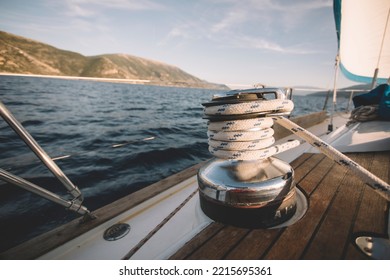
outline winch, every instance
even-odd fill
[[[249,228],[266,228],[276,226],[287,221],[295,214],[297,207],[297,193],[295,185],[293,168],[287,163],[274,157],[274,155],[300,144],[297,140],[287,142],[280,145],[274,145],[272,116],[281,116],[289,115],[293,108],[290,91],[276,88],[256,88],[247,90],[237,90],[214,96],[210,102],[204,103],[204,118],[208,119],[209,152],[216,157],[211,160],[199,170],[198,175],[200,202],[203,212],[213,220],[235,226]]]

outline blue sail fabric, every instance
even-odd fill
[[[338,46],[338,53],[340,60],[340,68],[345,77],[353,81],[364,83],[370,83],[377,68],[377,83],[382,84],[386,82],[390,75],[390,60],[388,59],[390,55],[390,0],[333,0],[333,9]]]
[[[381,84],[374,89],[367,93],[356,96],[353,99],[354,106],[357,107],[368,105],[378,105],[378,114],[381,119],[386,120],[390,120],[390,85],[386,84]]]

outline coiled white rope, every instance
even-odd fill
[[[226,104],[214,106],[206,107],[204,111],[206,115],[238,115],[254,113],[278,112],[291,112],[295,106],[291,100],[283,99],[274,99],[272,100],[263,100],[259,101],[245,102],[233,104]]]
[[[275,114],[289,112],[293,109],[293,105],[292,101],[283,99],[275,99],[273,100],[266,100],[217,105],[206,107],[204,111],[205,115],[209,117],[218,116],[237,116],[238,120],[216,121],[210,121],[208,125],[209,151],[215,156],[222,159],[237,160],[257,160],[264,159],[276,154],[298,146],[300,142],[296,140],[279,145],[272,146],[274,142],[272,125],[274,121],[286,128],[313,146],[317,148],[325,155],[334,161],[350,170],[381,195],[390,202],[390,185],[367,170],[313,134],[284,117]],[[242,116],[253,113],[263,113],[273,117],[242,119],[238,119]]]
[[[264,159],[297,146],[301,143],[298,140],[290,141],[280,145],[271,146],[276,142],[273,136],[274,130],[271,128],[274,122],[271,117],[256,117],[256,118],[221,121],[210,121],[208,125],[209,150],[212,155],[221,159],[238,160],[257,160]],[[292,100],[277,99],[272,100],[267,100],[218,105],[206,107],[204,111],[206,116],[236,116],[239,118],[248,114],[269,112],[286,113],[291,112],[294,106]]]

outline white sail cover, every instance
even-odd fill
[[[385,83],[390,76],[390,0],[334,0],[334,12],[337,32],[339,43],[339,50],[340,66],[342,71],[347,78],[355,81],[368,83],[371,82],[376,68],[379,69],[377,83]]]

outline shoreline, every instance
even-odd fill
[[[81,80],[102,82],[121,83],[132,84],[145,85],[158,86],[169,87],[192,88],[198,88],[218,90],[226,90],[222,87],[225,86],[227,90],[230,88],[225,85],[221,85],[220,87],[216,86],[204,84],[203,87],[200,83],[198,86],[194,85],[186,85],[182,82],[177,82],[177,84],[171,83],[159,83],[155,81],[143,79],[133,79],[111,78],[88,77],[70,76],[49,75],[33,74],[28,74],[14,73],[0,72],[0,76],[8,76],[25,77],[48,78],[54,79],[75,80]]]
[[[61,79],[76,80],[85,80],[100,81],[113,82],[134,83],[150,83],[150,80],[134,79],[129,79],[111,78],[107,78],[89,77],[69,76],[50,75],[30,74],[10,73],[6,73],[2,72],[1,74],[0,72],[0,76],[15,76],[28,77],[49,78]]]

